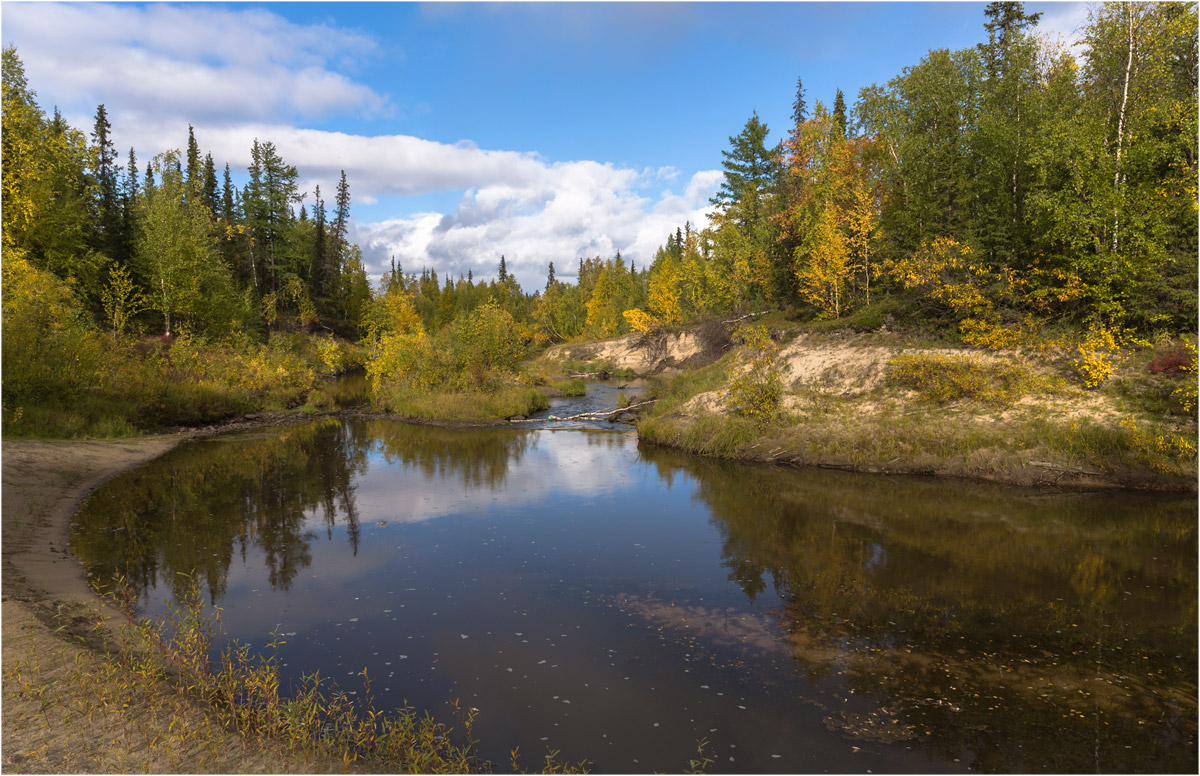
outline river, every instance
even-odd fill
[[[447,721],[452,700],[480,710],[475,732],[482,755],[504,769],[515,746],[529,769],[550,749],[602,772],[680,772],[705,740],[712,772],[1194,772],[1197,755],[1197,519],[1195,498],[1127,493],[1065,493],[962,482],[781,468],[705,459],[640,445],[632,428],[605,423],[537,424],[521,429],[442,429],[367,418],[334,417],[196,440],[99,488],[72,522],[72,548],[99,589],[119,576],[131,583],[142,615],[160,616],[190,578],[198,580],[232,637],[262,648],[273,630],[285,636],[279,655],[284,683],[316,670],[348,691],[361,689],[360,670],[368,669],[378,705],[426,708]],[[614,398],[616,387],[550,410],[560,415]]]

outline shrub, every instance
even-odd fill
[[[758,325],[744,325],[735,332],[734,340],[742,345],[739,357],[744,367],[735,374],[726,397],[726,406],[739,415],[763,423],[779,419],[783,384],[777,365],[778,349],[764,326]]]
[[[1073,362],[1076,371],[1083,386],[1089,389],[1097,388],[1112,376],[1121,353],[1112,332],[1101,324],[1093,324],[1076,349],[1077,355]]]
[[[483,419],[524,414],[545,407],[544,395],[532,388],[531,380],[520,367],[519,360],[523,353],[522,334],[509,313],[491,301],[431,337],[421,332],[384,334],[379,337],[367,365],[376,403],[382,407],[414,417]]]
[[[4,405],[9,408],[33,401],[68,400],[96,384],[102,374],[104,356],[102,338],[71,286],[51,273],[37,268],[19,256],[6,256],[3,263],[3,321],[2,325],[3,393]]]
[[[1151,372],[1168,375],[1195,370],[1196,350],[1187,344],[1183,346],[1171,349],[1165,352],[1157,353],[1152,359],[1148,366]]]

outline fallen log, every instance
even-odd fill
[[[771,311],[762,311],[764,312],[753,313],[749,313],[733,319],[722,321],[720,322],[725,325],[736,323],[744,320],[748,318],[754,318],[759,316],[768,314]]]
[[[547,420],[562,421],[587,420],[603,420],[618,416],[632,411],[638,408],[654,403],[658,399],[651,399],[634,404],[608,411],[591,412],[587,412],[565,417],[547,416]]]
[[[1080,468],[1060,465],[1051,462],[1041,461],[1029,461],[1028,465],[1035,466],[1061,472],[1065,474],[1076,474],[1103,477],[1107,475],[1102,472],[1092,471]]]
[[[574,415],[561,417],[552,415],[542,418],[514,418],[509,420],[510,423],[517,423],[526,422],[530,423],[551,421],[604,420],[613,420],[623,414],[629,413],[646,406],[655,403],[658,399],[651,399],[612,410],[579,413]]]

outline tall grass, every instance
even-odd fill
[[[1193,488],[1197,470],[1196,438],[1164,424],[1140,423],[1128,418],[1117,425],[1087,420],[1061,421],[1041,414],[999,425],[931,406],[928,412],[907,413],[891,412],[864,416],[856,414],[852,405],[839,410],[817,413],[770,427],[756,427],[748,420],[729,415],[690,418],[664,417],[644,420],[639,426],[640,439],[705,455],[769,460],[812,465],[831,464],[898,472],[934,472],[957,475],[1002,475],[1016,482],[1032,478],[1026,467],[1036,461],[1109,475],[1120,481],[1129,476],[1160,478],[1166,487]]]
[[[887,384],[914,390],[920,397],[940,403],[967,399],[998,406],[1009,406],[1031,392],[1049,387],[1047,381],[1038,378],[1027,367],[1013,361],[985,361],[969,356],[953,356],[936,353],[916,353],[897,356],[888,362]]]
[[[400,383],[375,387],[374,400],[377,406],[406,417],[428,420],[473,421],[483,422],[529,415],[550,406],[544,393],[535,387],[516,384],[496,387],[490,390],[431,391],[417,389]]]
[[[491,764],[480,758],[472,732],[477,710],[454,705],[455,724],[449,724],[408,707],[391,710],[377,708],[368,671],[359,672],[362,690],[346,691],[316,674],[305,675],[294,688],[281,687],[276,652],[285,642],[275,633],[263,654],[252,654],[248,646],[227,639],[217,610],[206,610],[199,584],[192,583],[178,606],[170,609],[166,618],[155,621],[137,621],[129,614],[129,629],[119,648],[117,659],[131,674],[153,682],[169,681],[209,710],[222,725],[244,736],[266,740],[314,763],[337,763],[341,768],[373,772],[460,773],[489,771]],[[542,773],[582,773],[582,764],[565,764],[550,756],[542,764]],[[126,592],[111,597],[119,606],[131,599]]]

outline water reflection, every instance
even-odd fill
[[[419,469],[429,479],[454,479],[466,490],[485,488],[494,491],[501,489],[510,470],[519,465],[536,436],[522,431],[496,431],[484,432],[409,425],[378,419],[367,424],[367,428],[387,464],[401,464]]]
[[[975,767],[989,771],[1074,770],[1093,765],[1098,770],[1145,770],[1148,761],[1194,766],[1196,711],[1196,539],[1194,514],[1178,500],[1105,494],[1069,495],[909,479],[849,477],[837,472],[793,472],[764,467],[736,467],[659,450],[644,450],[642,455],[667,477],[683,471],[695,478],[723,541],[723,567],[752,601],[771,584],[780,604],[771,610],[785,634],[790,655],[814,682],[832,673],[849,677],[855,689],[882,704],[874,713],[833,714],[825,724],[857,739],[913,742],[947,758],[969,753]],[[1030,736],[1039,729],[1056,735]]]
[[[356,492],[373,455],[414,468],[430,480],[450,480],[467,491],[502,485],[511,465],[519,462],[533,439],[526,433],[463,434],[449,429],[409,426],[388,421],[352,422],[330,419],[232,435],[184,445],[120,478],[120,484],[100,488],[72,521],[72,550],[83,560],[95,585],[105,590],[120,578],[143,602],[152,589],[165,584],[177,600],[193,578],[201,582],[214,603],[225,595],[227,576],[235,555],[245,564],[250,547],[261,552],[272,589],[288,590],[297,573],[311,565],[310,545],[319,529],[330,540],[339,521],[355,556],[361,539],[360,512]],[[412,518],[401,511],[393,519]]]
[[[681,770],[702,736],[725,748],[713,772],[833,770],[1190,771],[1196,760],[1196,503],[1132,494],[1061,494],[954,483],[741,465],[637,446],[632,434],[598,430],[446,430],[381,421],[328,419],[188,444],[98,490],[73,523],[73,548],[99,586],[124,576],[147,609],[194,577],[225,607],[236,638],[260,638],[275,624],[294,635],[282,656],[293,670],[352,675],[364,666],[386,681],[384,702],[432,707],[456,697],[486,708],[479,731],[499,763],[513,745],[535,753],[541,740],[606,770]]]

